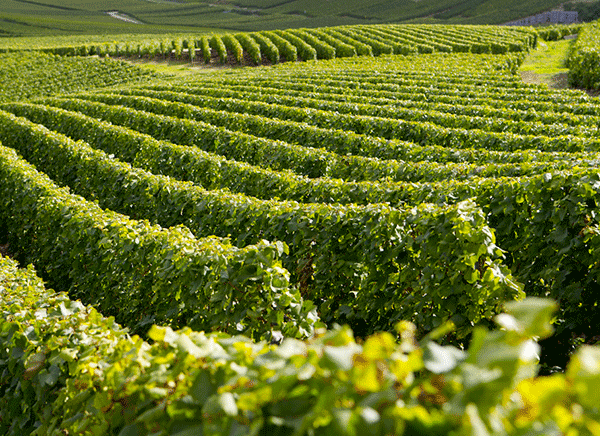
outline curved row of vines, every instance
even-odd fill
[[[445,42],[459,37],[470,53],[437,48],[430,52],[413,41],[408,54],[423,50],[428,56],[347,57],[319,62],[217,72],[211,75],[0,104],[0,238],[23,264],[32,263],[50,287],[69,294],[49,294],[32,274],[3,259],[0,275],[3,292],[2,359],[5,363],[0,426],[8,435],[36,429],[40,435],[85,429],[91,434],[349,434],[514,434],[556,432],[592,435],[600,420],[597,404],[598,348],[584,347],[567,364],[571,350],[581,341],[593,343],[598,319],[600,225],[597,210],[600,199],[598,100],[580,93],[524,84],[513,75],[520,55],[472,53],[484,39],[448,28]],[[539,348],[533,339],[544,339],[541,351],[546,370],[568,368],[565,375],[534,378]],[[226,50],[249,52],[247,38],[219,38]],[[371,42],[380,31],[390,40],[392,27],[371,28]],[[129,337],[120,324],[150,340]],[[459,348],[436,344],[444,335]],[[525,31],[523,51],[536,38]],[[305,30],[315,52],[318,37]],[[266,53],[267,41],[251,38]],[[489,331],[495,318],[503,330]],[[405,50],[399,41],[389,54]]]

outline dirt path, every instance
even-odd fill
[[[531,84],[547,84],[550,88],[561,89],[565,89],[569,88],[568,73],[566,72],[550,74],[542,74],[531,71],[521,71],[520,75],[523,82]]]
[[[531,51],[523,63],[519,71],[522,79],[525,83],[538,84],[545,84],[552,88],[561,89],[569,88],[568,75],[568,70],[566,62],[573,40],[561,40],[559,41],[540,41],[537,48]]]

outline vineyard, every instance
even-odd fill
[[[105,83],[91,74],[58,95],[52,89],[3,95],[0,112],[0,241],[17,261],[0,256],[0,342],[0,426],[3,434],[229,435],[498,434],[599,434],[600,351],[593,345],[599,336],[600,176],[600,102],[584,92],[524,84],[515,73],[526,52],[536,46],[539,35],[531,29],[454,26],[396,26],[388,25],[215,35],[197,39],[164,39],[164,56],[198,56],[216,64],[226,59],[268,66],[224,69],[177,78],[151,76],[121,61],[22,51],[1,55],[15,64],[20,54],[62,71],[64,61],[93,63]],[[96,46],[40,47],[60,54],[98,54]],[[108,56],[124,56],[115,45],[103,48]],[[576,43],[569,64],[580,65],[575,57],[585,41]],[[539,356],[547,376],[538,376]]]
[[[138,68],[121,61],[107,60],[89,57],[84,59],[80,58],[64,57],[56,55],[36,52],[22,52],[18,53],[0,53],[0,83],[11,85],[0,88],[0,101],[7,101],[22,100],[62,93],[86,90],[92,88],[137,83],[156,79],[157,75],[149,71]]]
[[[510,52],[525,52],[536,43],[537,33],[531,29],[482,26],[374,25],[357,25],[310,29],[297,29],[200,35],[191,34],[153,35],[113,35],[106,37],[3,38],[0,42],[0,52],[21,51],[39,51],[66,56],[86,56],[90,55],[135,58],[170,58],[204,62],[225,63],[229,61],[239,64],[256,65],[263,63],[275,63],[286,61],[328,59],[361,55],[406,54],[441,52],[505,53]],[[571,33],[576,32],[577,26],[571,27],[563,26]]]
[[[600,36],[600,29],[597,23],[592,23],[583,27],[568,60],[568,65],[571,71],[570,78],[571,83],[578,86],[590,89],[600,89],[600,69],[598,65],[599,56],[597,51],[598,43]]]

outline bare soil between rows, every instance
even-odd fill
[[[577,89],[588,94],[590,97],[598,97],[600,94],[600,90],[592,90],[573,87],[569,85],[568,73],[546,74],[539,74],[532,71],[520,71],[520,77],[524,83],[533,84],[545,84],[554,89]]]

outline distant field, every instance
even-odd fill
[[[464,2],[453,0],[381,0],[369,3],[357,0],[316,2],[311,0],[276,1],[272,0],[226,0],[217,2],[210,0],[110,0],[99,2],[88,0],[42,0],[38,1],[12,0],[3,0],[0,6],[0,35],[24,35],[144,33],[178,32],[226,29],[250,31],[287,28],[335,26],[340,25],[412,22],[419,23],[482,24],[497,24],[551,9],[561,4],[561,0],[538,0],[523,2],[512,0],[471,0]],[[108,15],[109,11],[116,11],[144,24],[136,24],[117,19]]]
[[[172,18],[172,13],[165,4],[146,1],[132,0],[95,2],[83,0],[68,0],[64,1],[50,0],[43,0],[39,2],[27,2],[20,0],[3,0],[0,10],[0,35],[34,35],[89,34],[100,33],[104,34],[127,33],[159,33],[173,31],[186,31],[191,24],[198,30],[207,30],[198,28],[203,27],[198,16],[200,10],[208,11],[208,5],[200,5],[191,11],[179,4],[175,7],[180,15],[185,14],[196,17],[193,23],[177,18]],[[131,23],[111,17],[105,12],[118,11],[147,24],[142,25]]]
[[[88,90],[97,87],[102,87],[143,81],[157,77],[154,73],[128,64],[124,62],[107,59],[87,58],[83,59],[62,57],[50,54],[28,53],[8,53],[0,54],[0,81],[3,85],[0,89],[0,101],[25,99],[50,95],[60,92],[68,92]]]
[[[339,57],[368,56],[387,54],[409,54],[443,52],[501,53],[514,52],[524,53],[534,46],[537,33],[530,28],[453,25],[407,25],[366,25],[329,27],[316,29],[306,28],[256,32],[241,32],[206,35],[201,33],[94,35],[39,37],[16,37],[0,39],[0,52],[33,51],[37,50],[58,55],[76,56],[80,55],[87,56],[91,55],[153,60],[188,60],[193,63],[250,65],[273,64],[286,61],[328,59]]]

